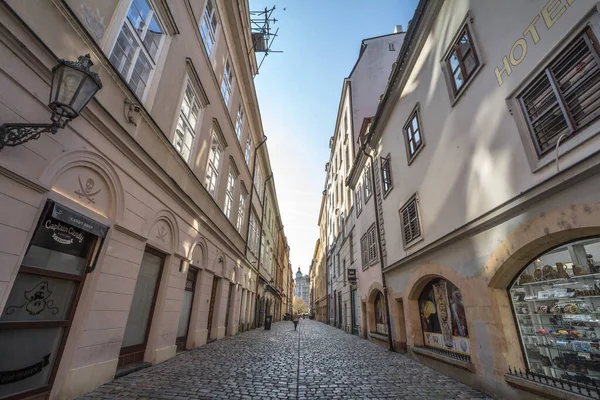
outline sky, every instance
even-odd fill
[[[299,266],[304,274],[308,273],[319,231],[317,223],[325,177],[325,165],[329,158],[329,138],[333,135],[343,81],[350,73],[358,57],[361,41],[366,38],[393,33],[395,25],[402,25],[406,32],[408,22],[413,16],[418,0],[289,0],[281,1],[250,0],[251,11],[277,6],[271,17],[278,20],[271,28],[280,29],[271,49],[284,52],[268,54],[255,80],[264,131],[268,138],[267,142],[284,229],[290,248],[290,258],[294,274]],[[262,54],[258,53],[258,61],[262,60]]]

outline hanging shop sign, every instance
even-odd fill
[[[356,269],[348,269],[347,272],[348,282],[351,284],[356,284],[357,280]]]
[[[450,282],[443,279],[438,279],[428,284],[423,291],[419,299],[419,305],[422,327],[424,334],[424,341],[426,346],[439,348],[463,354],[470,354],[470,344],[466,320],[465,311],[462,301],[462,295],[459,289]]]

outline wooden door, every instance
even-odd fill
[[[235,285],[231,283],[230,283],[226,310],[225,331],[225,335],[227,336],[229,332],[229,320],[233,310],[230,310],[233,304],[232,305],[233,301],[232,297],[235,295]]]
[[[187,274],[181,311],[178,326],[177,338],[176,341],[177,351],[181,351],[185,350],[188,337],[190,321],[195,291],[195,288],[197,276],[197,270],[191,267],[190,267]]]
[[[211,292],[211,296],[209,310],[207,326],[208,333],[207,334],[207,340],[211,340],[212,338],[212,334],[211,336],[213,318],[214,314],[214,310],[216,299],[216,295],[218,282],[220,278],[214,277],[213,278],[213,283]]]
[[[146,348],[157,296],[164,263],[164,256],[148,247],[144,253],[135,288],[132,302],[126,326],[118,363],[118,368],[143,362],[144,355]]]

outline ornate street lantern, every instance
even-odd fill
[[[6,146],[12,147],[20,145],[29,141],[38,139],[42,133],[50,133],[54,134],[60,129],[64,128],[70,121],[78,116],[81,111],[102,87],[102,83],[98,74],[89,69],[93,64],[88,53],[84,56],[80,56],[76,62],[59,59],[59,64],[52,69],[52,82],[50,95],[49,106],[52,111],[51,124],[9,123],[0,125],[0,150]]]

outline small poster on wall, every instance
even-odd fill
[[[419,299],[419,305],[421,321],[424,334],[424,342],[426,346],[439,348],[455,352],[466,354],[470,354],[470,344],[467,327],[465,311],[462,300],[462,295],[459,289],[450,282],[442,279],[438,279],[429,283],[423,291]]]

